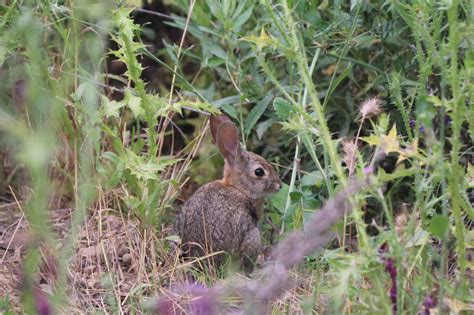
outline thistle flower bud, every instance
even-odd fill
[[[376,97],[371,97],[373,98],[366,99],[361,105],[359,111],[361,116],[363,120],[366,118],[371,117],[375,117],[379,115],[382,111],[380,98]]]

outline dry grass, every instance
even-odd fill
[[[203,280],[210,284],[215,283],[224,298],[226,312],[239,312],[243,304],[243,299],[251,290],[255,296],[264,294],[263,300],[272,299],[272,308],[288,311],[292,314],[302,314],[305,303],[314,303],[313,291],[314,277],[304,271],[290,271],[284,279],[266,279],[269,272],[274,273],[273,264],[269,265],[250,282],[244,277],[238,274],[223,282],[215,275],[197,274],[191,270],[200,263],[198,259],[188,263],[180,261],[166,239],[168,231],[164,226],[159,233],[142,227],[136,219],[124,215],[122,209],[113,209],[107,205],[118,204],[119,192],[113,191],[100,197],[96,207],[89,210],[78,236],[72,255],[66,262],[66,302],[61,310],[74,314],[98,312],[127,314],[144,312],[147,305],[156,300],[147,299],[158,296],[169,296],[175,293],[175,300],[193,296],[186,287],[184,280],[191,274],[195,277],[204,276]],[[22,212],[21,202],[1,204],[0,231],[0,256],[2,260],[0,271],[0,296],[9,296],[12,309],[15,313],[22,312],[21,295],[25,287],[22,268],[27,246],[39,246],[42,260],[34,284],[37,295],[48,296],[55,291],[58,275],[57,260],[71,232],[72,209],[67,207],[49,210],[49,220],[57,242],[50,243],[36,239],[29,231],[29,225]],[[275,280],[279,282],[276,288],[253,292],[251,288],[274,285]],[[272,255],[278,260],[282,262],[281,251],[277,247]],[[295,255],[291,255],[291,262],[285,262],[285,268],[290,268],[294,263]],[[326,302],[321,300],[324,295],[318,295],[318,304],[321,308]],[[298,260],[304,257],[305,252],[296,255]],[[297,238],[305,235],[294,234]],[[180,287],[185,288],[180,291],[175,289]],[[283,246],[294,239],[290,238]],[[271,294],[265,295],[268,290]],[[62,203],[57,201],[52,204]]]
[[[114,312],[125,313],[142,312],[143,297],[157,295],[161,286],[167,286],[176,264],[175,257],[164,248],[166,229],[159,233],[141,228],[137,220],[123,215],[121,211],[104,207],[98,207],[90,210],[81,229],[72,255],[66,263],[68,311],[74,313],[94,312],[100,310],[106,313]],[[47,293],[53,292],[56,278],[55,253],[60,253],[70,232],[72,208],[68,208],[49,210],[50,222],[58,242],[48,245],[35,239],[29,231],[28,223],[22,214],[17,203],[5,203],[0,206],[0,257],[2,262],[0,266],[0,296],[10,296],[14,312],[21,312],[20,299],[22,287],[22,267],[27,246],[40,245],[42,260],[40,271],[35,282],[36,287]],[[116,301],[115,309],[111,309],[111,300]]]

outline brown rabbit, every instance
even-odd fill
[[[213,140],[225,160],[224,173],[223,179],[211,182],[199,188],[185,203],[175,222],[174,231],[180,236],[185,254],[189,256],[197,257],[218,251],[225,251],[233,257],[238,257],[245,271],[251,271],[255,260],[262,249],[258,224],[260,208],[263,204],[263,198],[278,191],[281,187],[282,183],[273,167],[261,156],[245,150],[240,147],[238,130],[234,123],[225,115],[211,116],[210,127]],[[224,262],[224,255],[214,256],[214,263],[218,266]]]

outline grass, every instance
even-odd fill
[[[267,202],[262,229],[266,244],[284,244],[291,232],[311,229],[311,219],[328,200],[336,200],[352,177],[371,177],[373,185],[350,196],[350,212],[333,226],[337,239],[306,254],[284,274],[295,280],[294,285],[275,296],[266,312],[277,314],[350,313],[468,313],[474,311],[472,205],[473,158],[472,136],[473,116],[470,103],[473,98],[473,9],[469,1],[399,3],[392,1],[338,3],[294,1],[174,1],[167,4],[159,16],[144,10],[133,11],[131,2],[34,2],[6,0],[0,7],[0,92],[0,216],[0,312],[35,312],[42,308],[66,312],[141,313],[157,301],[218,292],[226,283],[246,281],[231,271],[198,270],[203,257],[187,263],[178,259],[168,229],[181,203],[200,185],[216,178],[223,164],[207,135],[207,115],[222,110],[239,124],[243,145],[274,163],[286,185]],[[249,312],[250,298],[231,290],[220,296],[221,308]],[[179,285],[191,273],[203,286],[191,291]],[[374,96],[380,103],[377,113],[369,116],[362,105]],[[139,11],[151,23],[138,25]],[[156,73],[158,84],[148,76]],[[193,303],[182,301],[184,309]]]

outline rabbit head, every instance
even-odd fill
[[[263,198],[278,191],[281,187],[282,183],[272,165],[259,155],[242,149],[239,142],[239,133],[237,128],[233,122],[225,115],[211,116],[210,125],[212,137],[214,142],[225,159],[224,174],[222,181],[223,184],[232,186],[239,190],[250,198],[255,200]]]

